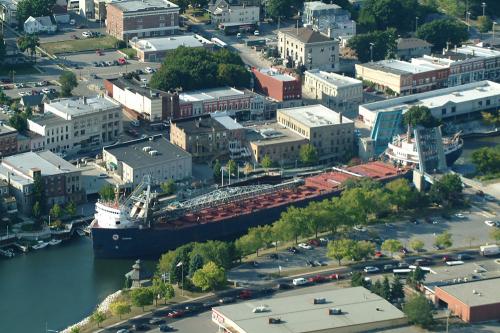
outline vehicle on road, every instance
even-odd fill
[[[428,258],[419,258],[415,260],[414,263],[417,266],[428,266],[432,264],[432,260],[431,260]]]
[[[330,274],[325,277],[328,279],[333,280],[337,280],[341,279],[341,275],[340,275],[336,273],[332,273],[334,274]]]
[[[86,31],[82,32],[82,37],[87,38],[88,38],[92,37],[92,33],[89,31]]]
[[[298,248],[292,246],[292,247],[287,248],[287,251],[293,254],[296,254],[301,252],[297,249]]]
[[[464,214],[460,213],[456,213],[454,216],[457,218],[462,219],[466,218],[466,216]]]
[[[106,65],[109,66],[113,66],[114,65],[113,61],[106,61]]]
[[[354,230],[360,232],[366,232],[367,230],[364,226],[360,225],[357,225],[353,227]]]
[[[130,330],[128,329],[119,329],[119,330],[115,332],[117,333],[130,333]]]
[[[491,227],[495,227],[497,226],[497,222],[491,220],[488,220],[484,221],[485,224]]]
[[[252,296],[252,292],[249,290],[243,290],[239,293],[238,298],[241,299],[250,299]]]
[[[123,65],[127,63],[126,59],[124,58],[120,58],[117,60],[119,64]]]
[[[229,297],[224,297],[220,299],[219,298],[219,303],[222,304],[234,303],[237,300],[233,297],[231,297],[227,296]]]
[[[173,332],[174,330],[174,328],[166,324],[163,324],[159,326],[160,333],[161,332]]]
[[[420,224],[419,223],[418,219],[412,219],[411,222],[412,223],[416,225]]]
[[[383,266],[383,270],[386,271],[390,271],[394,269],[395,268],[393,264],[387,264]]]
[[[393,270],[393,275],[399,277],[403,277],[408,275],[412,270],[408,268],[398,268]]]
[[[243,37],[241,33],[237,33],[236,37],[239,39]]]
[[[326,282],[327,279],[324,276],[318,275],[311,277],[308,278],[308,282],[313,283],[319,283]]]
[[[97,48],[96,53],[97,55],[102,56],[104,54],[102,50],[98,49]]]
[[[304,278],[296,278],[292,280],[292,284],[295,286],[306,285],[308,282],[309,281]]]
[[[311,239],[307,241],[307,244],[314,246],[320,246],[321,244],[319,240],[315,239]]]
[[[287,283],[279,283],[276,285],[276,289],[281,290],[286,290],[293,289],[293,285],[291,285]]]
[[[261,33],[257,30],[254,31],[254,36],[259,36],[260,34]]]
[[[446,255],[442,257],[442,261],[446,263],[447,262],[451,261],[455,261],[455,258],[451,257],[453,256]]]
[[[139,331],[143,331],[148,330],[151,328],[147,325],[142,323],[140,324],[133,324],[132,326],[132,330]]]
[[[149,74],[154,73],[154,69],[150,67],[146,67],[145,70],[145,72]]]
[[[483,256],[491,256],[496,255],[500,253],[500,246],[495,244],[491,244],[493,245],[488,245],[480,246],[480,254]]]
[[[457,256],[457,260],[463,261],[465,260],[469,260],[473,259],[473,256],[472,256],[468,254],[458,254]]]
[[[299,242],[298,247],[308,250],[312,249],[312,246],[309,245],[305,243],[300,243]]]
[[[165,321],[161,318],[155,317],[149,320],[149,324],[154,325],[158,325],[164,322]]]
[[[184,312],[185,310],[186,314],[191,313],[195,313],[202,310],[202,306],[198,304],[189,304],[184,307]]]
[[[71,19],[69,22],[70,25],[75,25],[75,23],[76,23],[74,19]]]
[[[167,316],[170,318],[179,318],[184,316],[185,312],[182,310],[173,310],[169,312],[168,312]]]
[[[219,303],[217,301],[213,300],[214,301],[209,301],[205,302],[202,304],[203,308],[208,309],[212,308],[213,307],[218,305]]]
[[[269,258],[272,259],[278,259],[279,258],[278,254],[274,253],[273,253],[269,255]]]
[[[398,268],[407,268],[409,267],[409,263],[408,263],[404,261],[403,262],[399,262],[397,265]]]
[[[366,273],[371,274],[379,272],[381,270],[377,267],[373,266],[367,266],[362,270]]]

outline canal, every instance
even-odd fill
[[[49,247],[10,259],[0,258],[0,332],[19,333],[29,333],[45,332],[45,327],[54,330],[61,330],[89,315],[100,301],[123,286],[125,273],[130,270],[134,260],[100,260],[94,259],[92,251],[91,240],[82,236],[54,248]],[[490,147],[500,144],[500,136],[469,139],[465,140],[463,156],[455,163],[458,168],[469,168],[471,155],[473,150],[482,147]],[[147,263],[148,269],[154,269],[154,261]]]

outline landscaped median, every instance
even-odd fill
[[[98,49],[115,49],[118,45],[119,41],[115,38],[111,36],[105,36],[103,37],[91,38],[83,39],[62,41],[42,43],[40,46],[42,48],[47,52],[54,55],[57,54],[67,53],[88,51],[92,51]]]

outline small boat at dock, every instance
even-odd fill
[[[49,241],[48,244],[52,246],[58,245],[63,241],[59,239],[53,239]]]
[[[41,241],[37,241],[39,242],[31,247],[36,250],[42,249],[49,245],[49,243]]]

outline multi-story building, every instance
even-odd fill
[[[133,81],[122,78],[108,79],[104,80],[104,86],[107,95],[119,103],[124,107],[124,111],[133,118],[146,120],[151,122],[155,122],[172,119],[174,115],[179,112],[179,98],[177,92],[171,93],[158,90],[142,87]]]
[[[260,3],[253,1],[247,1],[217,0],[208,6],[208,11],[210,15],[212,23],[217,25],[221,23],[255,23],[260,21]]]
[[[300,153],[301,147],[310,143],[307,139],[282,125],[274,122],[275,123],[267,123],[259,125],[253,125],[246,128],[246,138],[251,152],[252,160],[257,163],[261,163],[264,157],[268,156],[275,165],[284,165],[297,164],[300,159]]]
[[[112,171],[123,183],[131,185],[133,187],[141,183],[145,176],[151,176],[153,184],[159,184],[170,179],[178,180],[189,179],[192,174],[192,160],[191,155],[182,149],[171,143],[161,135],[154,136],[138,139],[109,146],[103,148],[103,159],[107,169]]]
[[[408,60],[412,58],[419,57],[430,54],[432,45],[426,41],[418,38],[398,38],[397,43],[397,57],[402,60]]]
[[[273,99],[280,102],[291,100],[300,100],[302,95],[301,88],[301,83],[299,78],[283,72],[275,68],[262,68],[264,69],[251,68],[254,75],[254,83],[257,91]]]
[[[212,113],[194,117],[175,120],[171,121],[170,136],[170,141],[184,150],[192,154],[193,158],[202,161],[212,160],[220,156],[239,155],[244,151],[242,143],[245,136],[245,130],[241,125],[224,113],[220,114]]]
[[[17,138],[18,134],[17,130],[11,127],[6,125],[2,122],[0,122],[0,155],[1,157],[10,155],[18,152],[18,142]]]
[[[339,44],[337,40],[328,38],[328,37],[308,27],[301,28],[283,29],[278,32],[278,50],[281,57],[289,67],[296,67],[305,66],[306,70],[315,68],[327,71],[337,71],[339,68]]]
[[[354,116],[363,100],[363,91],[362,82],[356,79],[333,73],[326,72],[315,69],[305,72],[303,86],[303,97],[317,101],[330,108],[340,112]]]
[[[436,63],[413,63],[397,60],[382,60],[377,62],[371,62],[355,65],[356,73],[356,77],[374,83],[377,90],[386,91],[389,89],[399,95],[405,95],[423,92],[440,88],[446,87],[450,68]]]
[[[180,109],[179,114],[174,115],[174,119],[198,116],[203,114],[224,111],[230,116],[239,120],[260,119],[264,118],[264,111],[265,97],[248,90],[240,90],[228,87],[223,87],[200,90],[188,91],[179,94],[179,105]]]
[[[354,144],[354,122],[344,116],[340,112],[336,112],[322,105],[311,105],[295,108],[281,109],[277,111],[277,122],[282,125],[305,138],[316,148],[320,162],[328,163],[342,161],[352,156]]]
[[[341,37],[346,38],[350,38],[356,34],[356,21],[351,20],[349,11],[343,9],[339,6],[335,4],[327,4],[321,1],[304,2],[304,9],[302,19],[304,26],[309,26],[331,38],[337,38]]]
[[[199,35],[183,35],[179,36],[164,37],[135,40],[130,41],[129,44],[135,51],[139,60],[145,62],[162,62],[167,54],[182,46],[192,48],[213,48],[213,43]]]
[[[10,193],[15,196],[19,210],[26,214],[31,214],[34,201],[33,185],[35,177],[40,176],[42,181],[43,195],[46,203],[49,207],[55,203],[62,204],[70,201],[79,202],[83,201],[85,197],[81,184],[81,178],[80,171],[75,166],[49,151],[42,151],[40,152],[27,152],[3,158],[0,164],[0,179],[7,180],[10,185]]]
[[[28,120],[28,124],[29,130],[44,137],[44,149],[63,154],[72,154],[82,151],[91,151],[118,140],[122,130],[122,122],[121,107],[118,103],[107,97],[101,97],[97,96],[92,98],[75,98],[57,99],[47,102],[44,106],[45,113]]]
[[[117,1],[107,4],[106,11],[106,33],[118,39],[127,41],[135,37],[151,37],[169,35],[175,34],[179,29],[179,6],[166,0],[126,0],[122,1]]]

